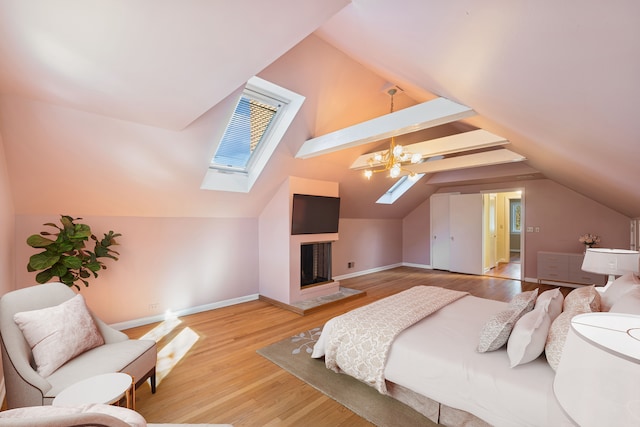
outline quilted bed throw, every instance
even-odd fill
[[[375,388],[382,394],[387,394],[384,376],[384,369],[391,345],[396,336],[405,329],[432,313],[467,294],[467,292],[456,291],[432,286],[417,286],[351,311],[335,318],[335,322],[327,338],[325,361],[327,368],[350,375]]]

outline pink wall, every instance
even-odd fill
[[[338,276],[364,271],[401,263],[402,259],[402,220],[364,219],[358,219],[340,218],[339,233],[340,239],[333,246],[332,253],[333,257],[332,261],[333,275]],[[355,266],[352,270],[347,268],[347,262],[355,262]]]
[[[94,233],[100,237],[106,232],[113,230],[122,234],[117,250],[120,254],[119,261],[106,260],[108,269],[100,272],[99,277],[90,281],[90,286],[81,290],[91,308],[109,324],[161,314],[170,309],[174,311],[251,295],[258,293],[258,222],[256,218],[223,219],[219,218],[170,218],[85,216],[83,222],[90,225]],[[24,242],[28,236],[44,230],[43,222],[58,222],[58,215],[28,216],[17,215],[16,220],[16,277],[19,288],[35,284],[35,273],[27,273],[26,266],[30,255],[37,252]],[[149,304],[157,304],[157,308],[151,309]]]
[[[14,289],[14,272],[15,274],[14,261],[15,254],[14,245],[14,210],[12,196],[6,165],[6,161],[3,142],[1,133],[0,135],[0,295]]]
[[[403,219],[403,245],[402,249],[403,255],[403,262],[406,263],[426,266],[430,265],[430,244],[429,233],[427,233],[427,240],[424,239],[424,235],[422,230],[430,230],[430,206],[429,199],[427,199]]]
[[[539,232],[525,233],[524,262],[526,278],[537,278],[537,251],[583,252],[584,248],[578,241],[578,237],[585,233],[594,233],[602,236],[601,247],[628,248],[630,244],[629,227],[630,218],[548,179],[527,181],[442,188],[441,192],[456,192],[467,193],[485,191],[509,191],[509,189],[522,188],[524,205],[524,226],[539,227]],[[429,201],[426,201],[404,219],[403,263],[430,263],[427,249],[425,257],[425,248],[430,247],[429,212]]]
[[[525,277],[537,277],[537,251],[583,252],[585,247],[578,241],[579,236],[585,233],[593,233],[601,236],[602,240],[599,246],[604,247],[630,249],[630,218],[550,180],[538,180],[527,183],[524,195],[525,211],[525,226],[541,227],[539,233],[526,232],[525,237]]]

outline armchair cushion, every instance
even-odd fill
[[[58,305],[37,310],[19,312],[14,315],[14,320],[22,331],[31,348],[38,374],[46,378],[69,360],[90,349],[104,344],[104,340],[97,328],[86,306],[83,296],[79,294]]]

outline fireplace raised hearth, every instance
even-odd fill
[[[316,242],[314,243],[305,243],[300,245],[301,273],[300,284],[301,288],[333,282],[331,268],[331,242]]]

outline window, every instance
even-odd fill
[[[509,199],[510,207],[510,223],[511,233],[521,233],[521,199]]]
[[[382,204],[392,204],[414,185],[418,180],[422,178],[425,174],[418,174],[411,180],[408,175],[403,176],[397,180],[389,190],[378,199],[375,203]]]
[[[248,192],[256,181],[304,101],[304,97],[254,76],[247,84],[236,106],[231,118],[211,160],[201,188],[213,190],[243,192]]]

